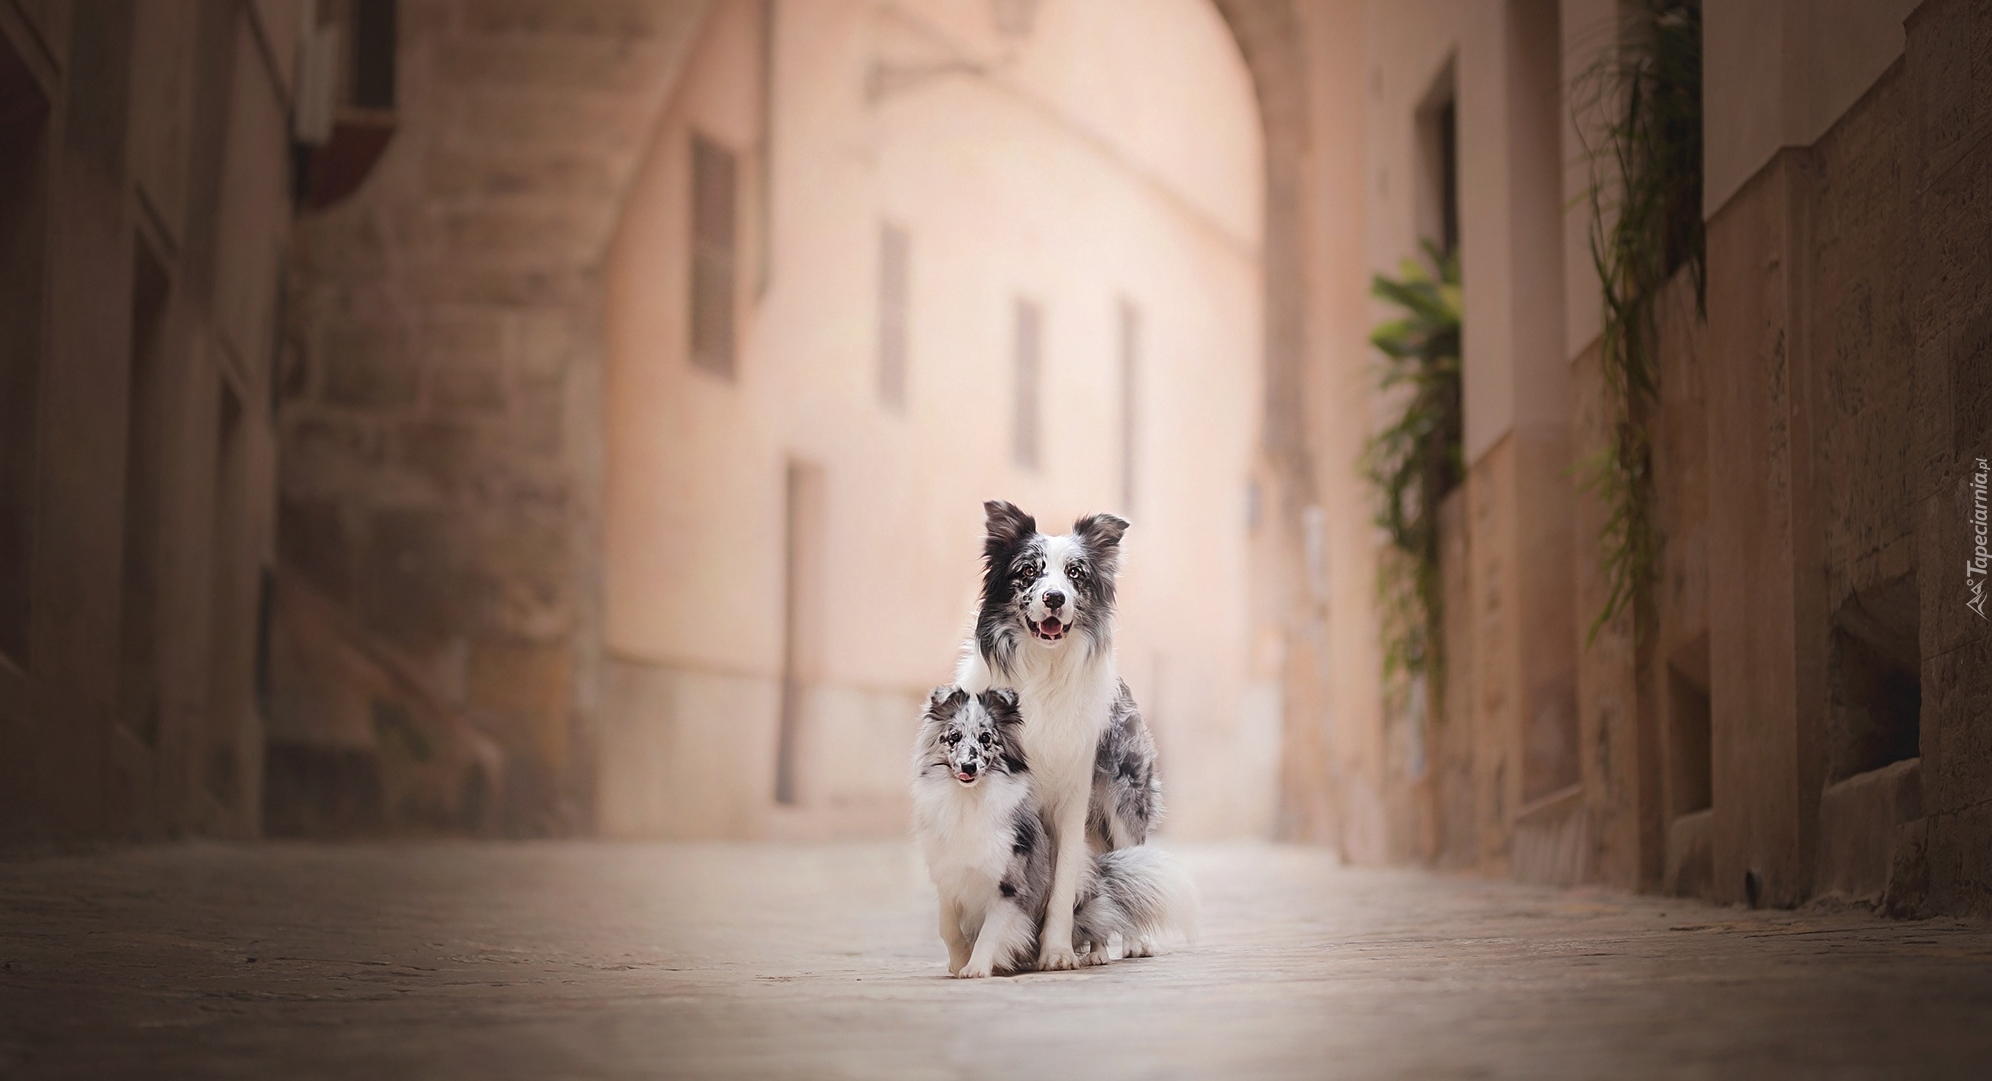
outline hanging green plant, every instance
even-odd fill
[[[1443,599],[1439,567],[1438,502],[1462,480],[1461,295],[1458,257],[1427,243],[1424,250],[1437,274],[1416,260],[1404,260],[1398,279],[1374,276],[1372,294],[1404,310],[1401,317],[1376,327],[1369,340],[1384,354],[1378,386],[1386,400],[1401,405],[1401,413],[1367,442],[1362,458],[1362,472],[1375,491],[1375,523],[1385,531],[1390,545],[1379,565],[1378,592],[1382,617],[1386,684],[1400,691],[1420,677],[1430,689],[1442,686]]]
[[[1702,211],[1701,11],[1698,0],[1642,0],[1625,30],[1618,51],[1590,68],[1572,89],[1578,132],[1600,131],[1599,145],[1586,145],[1592,168],[1590,249],[1603,294],[1601,357],[1610,435],[1606,446],[1580,464],[1585,485],[1607,509],[1598,549],[1607,585],[1607,596],[1587,635],[1587,642],[1622,613],[1633,612],[1635,637],[1646,633],[1643,616],[1660,548],[1655,518],[1650,422],[1658,391],[1656,303],[1662,287],[1683,264],[1691,269],[1699,312],[1705,302],[1705,242]],[[1586,113],[1603,117],[1593,127]]]

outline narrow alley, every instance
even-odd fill
[[[1774,1078],[1992,1077],[1992,61],[1992,0],[0,0],[0,1080],[65,1077]],[[1080,832],[1178,852],[1202,888],[1203,934],[1157,958],[993,980],[952,980],[912,828],[909,750],[947,680],[978,690],[984,667],[1019,715],[954,746],[1030,776],[1045,835],[1020,805],[981,803],[923,849],[1038,920],[1056,968]],[[1131,875],[1101,888],[1133,910],[1165,891]],[[974,906],[949,931],[993,946],[996,926]],[[1005,665],[1006,634],[1043,664]]]

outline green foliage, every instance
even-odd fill
[[[1461,294],[1458,258],[1427,243],[1426,254],[1437,269],[1437,276],[1415,260],[1404,260],[1397,281],[1378,275],[1372,280],[1372,294],[1403,309],[1405,315],[1376,327],[1369,340],[1385,355],[1378,384],[1387,401],[1401,404],[1401,413],[1367,443],[1362,460],[1363,474],[1375,490],[1375,520],[1391,541],[1379,568],[1378,591],[1384,623],[1385,681],[1395,687],[1422,676],[1433,689],[1441,686],[1443,599],[1439,568],[1438,502],[1462,480]]]
[[[1701,12],[1698,0],[1642,0],[1617,53],[1601,61],[1582,76],[1572,95],[1582,133],[1587,110],[1603,114],[1601,146],[1587,146],[1592,167],[1590,248],[1605,300],[1601,356],[1612,433],[1607,446],[1581,464],[1587,489],[1595,492],[1608,511],[1600,538],[1600,557],[1608,588],[1606,601],[1591,626],[1587,640],[1622,613],[1633,612],[1635,635],[1645,633],[1639,616],[1657,564],[1659,544],[1653,506],[1652,443],[1649,425],[1658,390],[1656,304],[1660,290],[1678,267],[1689,266],[1700,308],[1705,300],[1705,245],[1702,212]]]

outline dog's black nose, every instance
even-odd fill
[[[1047,608],[1053,611],[1060,609],[1065,603],[1065,596],[1062,592],[1054,590],[1044,594],[1043,601]]]
[[[960,772],[970,775],[974,775],[978,770],[978,764],[972,760],[962,764],[959,768]]]

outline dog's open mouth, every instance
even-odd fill
[[[957,780],[965,785],[972,784],[977,780],[978,774],[964,771],[957,771],[955,774]]]
[[[1050,617],[1038,622],[1032,629],[1036,637],[1045,642],[1056,642],[1062,639],[1069,627],[1054,617]]]

